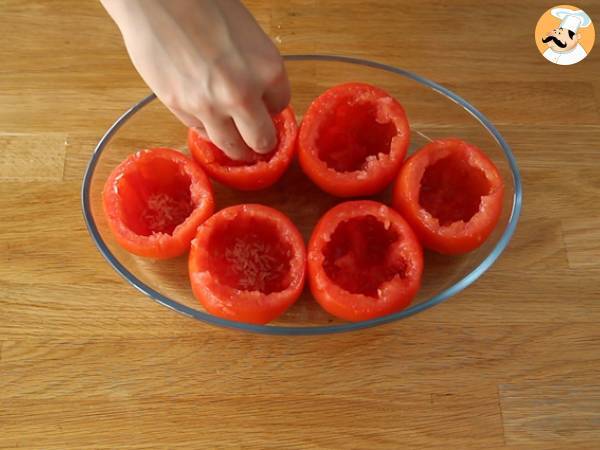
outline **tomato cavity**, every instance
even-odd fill
[[[290,275],[290,260],[293,254],[291,245],[282,240],[276,226],[268,221],[253,217],[239,217],[234,221],[219,223],[211,235],[208,243],[209,265],[210,269],[217,282],[239,290],[250,291],[259,291],[265,294],[282,291],[288,288],[291,282]]]
[[[419,203],[423,208],[439,221],[440,226],[446,226],[459,221],[468,222],[479,210],[482,197],[488,195],[491,189],[490,183],[483,171],[470,165],[468,161],[457,154],[445,157],[427,167],[422,177],[419,195]]]
[[[124,224],[136,234],[146,236],[158,233],[172,234],[176,227],[187,219],[194,209],[190,191],[191,179],[180,167],[176,162],[163,159],[154,158],[147,160],[138,160],[135,170],[124,173],[117,183],[117,190],[123,204],[128,206],[122,210]]]
[[[392,247],[402,239],[399,233],[390,227],[386,228],[384,224],[374,216],[367,215],[341,222],[337,227],[323,250],[324,259],[323,268],[330,279],[343,289],[353,294],[361,294],[376,298],[378,297],[378,290],[382,284],[396,277],[406,278],[407,262],[399,254],[392,255]]]
[[[339,105],[329,116],[324,118],[318,130],[317,147],[319,151],[318,157],[326,163],[328,167],[339,172],[349,172],[363,170],[367,162],[377,158],[379,154],[389,154],[392,138],[397,135],[397,128],[392,122],[382,123],[377,120],[377,104],[357,102],[351,99]]]

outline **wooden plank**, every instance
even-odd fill
[[[342,2],[316,2],[312,0],[293,0],[282,4],[275,2],[273,6],[273,26],[280,38],[282,51],[297,52],[338,53],[382,61],[417,73],[443,83],[460,81],[469,82],[485,80],[506,83],[525,80],[536,80],[541,88],[548,80],[548,73],[555,73],[537,50],[532,39],[536,22],[549,5],[542,0],[529,1],[526,11],[515,3],[496,0],[486,2],[485,8],[477,8],[471,0],[459,1],[431,0],[399,5],[385,0],[370,1],[354,0]],[[590,82],[590,74],[600,70],[600,59],[589,57],[586,62],[569,68],[569,80]],[[593,17],[599,15],[598,4],[590,1],[578,4]],[[353,11],[357,20],[349,20],[347,11]],[[326,20],[327,33],[321,33]]]
[[[524,216],[531,218],[545,218],[552,217],[564,219],[584,214],[586,216],[597,216],[600,212],[600,204],[594,200],[600,193],[600,179],[597,164],[592,164],[585,166],[573,167],[566,164],[561,167],[557,165],[552,167],[526,167],[521,172],[522,180],[524,187]]]
[[[4,105],[0,111],[0,120],[4,131],[15,133],[42,133],[53,132],[64,133],[88,130],[90,122],[97,123],[95,130],[100,136],[109,125],[132,105],[147,95],[150,91],[145,87],[124,89],[105,86],[95,91],[83,91],[71,88],[50,90],[46,88],[24,91],[20,88],[0,91],[0,104]]]
[[[510,83],[485,81],[470,83],[463,85],[453,83],[445,85],[470,102],[493,121],[499,124],[518,124],[531,120],[532,110],[540,112],[534,118],[535,124],[546,125],[556,125],[558,116],[561,129],[574,125],[598,125],[600,121],[600,113],[598,109],[592,83],[577,83],[573,90],[565,90],[563,83],[556,81],[539,82],[523,81],[514,81]],[[523,98],[527,98],[527,108],[522,109],[514,107]],[[574,104],[573,96],[579,100]],[[563,114],[565,110],[573,114]],[[558,129],[553,133],[561,133]]]
[[[600,167],[600,162],[597,157],[600,146],[600,125],[587,125],[565,126],[557,130],[556,126],[539,124],[534,127],[519,125],[500,125],[499,129],[515,153],[519,166],[525,171],[530,168],[545,168],[552,169],[556,168],[573,167],[583,168],[590,167]],[[600,104],[596,99],[596,105]]]
[[[215,333],[215,328],[177,314],[155,303],[126,284],[115,273],[111,282],[79,283],[69,287],[57,283],[25,284],[2,283],[5,288],[3,295],[3,322],[0,327],[1,332],[6,339],[47,336],[56,338],[62,336],[71,338],[84,337],[97,339],[115,337],[176,336],[199,332]],[[546,324],[560,325],[570,323],[577,324],[589,332],[597,322],[599,289],[588,287],[594,278],[592,274],[585,273],[578,276],[574,272],[568,284],[551,274],[545,277],[533,277],[527,273],[527,279],[532,287],[531,292],[517,291],[514,287],[520,277],[497,276],[495,281],[483,282],[441,305],[419,315],[384,327],[384,332],[389,333],[406,328],[416,330],[425,325],[439,326],[453,324],[463,327],[475,322],[487,327],[500,321],[508,326]],[[581,295],[581,286],[585,286],[590,295]],[[293,308],[288,314],[291,318],[297,309]],[[192,307],[200,308],[191,303]]]
[[[53,133],[37,134],[24,134],[4,133],[0,132],[0,182],[5,181],[60,181],[63,177],[66,149],[67,144],[65,135]]]
[[[5,341],[2,350],[2,376],[0,380],[0,399],[106,398],[117,386],[136,398],[144,398],[159,394],[167,396],[187,395],[298,394],[305,393],[367,397],[399,394],[405,389],[424,390],[428,393],[451,392],[494,386],[498,380],[513,378],[522,381],[558,383],[567,378],[573,385],[584,384],[596,376],[598,367],[597,349],[600,342],[600,333],[583,324],[523,324],[519,325],[435,324],[415,320],[393,327],[385,327],[348,335],[306,337],[302,338],[258,336],[204,326],[189,321],[171,322],[167,318],[161,322],[141,312],[139,322],[114,314],[113,325],[109,320],[98,319],[96,336],[83,338],[85,327],[80,335],[45,336],[41,333]],[[145,333],[130,331],[145,325]],[[115,334],[116,328],[123,328],[120,338]],[[111,331],[104,338],[101,333],[104,329]],[[565,343],[557,351],[556,342]]]
[[[560,220],[549,218],[527,218],[529,212],[525,212],[523,218],[519,221],[518,228],[507,249],[497,264],[493,267],[492,271],[500,271],[517,276],[515,272],[520,271],[528,273],[542,271],[550,269],[567,269],[569,265],[567,259],[567,253],[563,239],[563,230]]]
[[[298,395],[157,396],[147,399],[135,399],[124,390],[115,389],[115,397],[98,400],[79,400],[62,399],[51,403],[41,400],[18,400],[0,404],[8,412],[4,417],[0,446],[5,447],[59,449],[66,448],[116,448],[165,447],[169,448],[196,447],[225,448],[237,447],[252,448],[356,448],[373,447],[395,449],[409,441],[419,448],[431,448],[437,443],[464,448],[473,446],[488,447],[501,445],[502,439],[495,393],[477,392],[467,396],[469,401],[459,400],[450,407],[443,403],[432,403],[428,394],[407,392],[396,397],[364,398],[353,396],[342,397],[305,393]],[[90,420],[94,422],[93,430],[86,427]],[[457,413],[460,404],[462,413]]]
[[[499,391],[506,441],[509,445],[532,446],[542,446],[546,443],[556,446],[562,445],[566,448],[592,448],[600,443],[600,384],[589,385],[579,384],[565,384],[512,383],[499,385]]]
[[[563,219],[563,228],[569,267],[575,269],[600,269],[600,216],[597,217],[584,217]]]

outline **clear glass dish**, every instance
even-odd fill
[[[85,220],[92,239],[109,264],[130,284],[155,301],[185,315],[211,324],[261,333],[301,335],[343,332],[379,325],[405,318],[441,303],[467,287],[489,269],[506,247],[515,229],[520,214],[522,194],[519,170],[511,150],[498,131],[474,106],[442,86],[407,71],[383,64],[349,57],[318,55],[287,55],[285,59],[293,94],[292,103],[299,120],[311,101],[329,87],[343,82],[360,81],[381,87],[399,100],[406,110],[411,126],[410,154],[432,139],[452,136],[461,138],[482,148],[499,168],[506,186],[502,216],[493,234],[480,248],[464,256],[448,257],[426,252],[426,265],[421,289],[409,308],[380,318],[354,323],[339,321],[323,311],[312,297],[307,287],[298,302],[276,321],[264,326],[239,323],[219,318],[206,312],[192,294],[187,275],[187,256],[167,261],[155,261],[134,256],[121,248],[110,233],[102,209],[101,194],[104,182],[114,167],[128,155],[139,149],[161,146],[176,148],[186,153],[186,130],[152,94],[144,98],[124,114],[109,128],[96,147],[85,172],[82,188],[82,204]],[[307,240],[319,216],[340,200],[322,192],[308,180],[294,163],[281,180],[271,188],[256,192],[239,192],[213,183],[218,208],[240,203],[263,203],[279,209],[291,217]],[[374,199],[389,203],[390,188]]]

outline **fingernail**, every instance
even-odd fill
[[[262,138],[258,143],[257,148],[253,149],[258,153],[265,154],[270,152],[274,149],[277,144],[277,139],[275,138]]]
[[[249,162],[253,161],[254,159],[253,155],[256,154],[249,148],[244,148],[235,151],[231,151],[226,153],[228,157],[234,160],[240,161]]]

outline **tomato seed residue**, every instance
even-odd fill
[[[153,233],[164,233],[171,234],[178,225],[185,221],[192,211],[193,208],[188,198],[182,198],[176,199],[165,193],[158,193],[150,195],[147,199],[144,210],[142,212],[142,219]]]
[[[281,278],[285,270],[284,263],[274,255],[275,251],[269,243],[257,241],[253,241],[237,238],[232,246],[226,249],[224,253],[224,258],[238,279],[237,285],[240,290],[254,290],[269,293],[270,289],[274,282]]]
[[[290,271],[293,252],[291,245],[281,236],[281,232],[276,225],[266,218],[246,217],[240,214],[219,223],[215,226],[206,245],[209,258],[207,265],[212,275],[218,283],[238,290],[249,291],[259,291],[265,294],[282,291],[288,288],[290,282]]]
[[[148,236],[161,233],[172,235],[175,229],[191,215],[196,206],[191,197],[192,178],[182,168],[182,163],[160,156],[152,157],[151,151],[141,151],[125,172],[116,178],[114,188],[120,199],[121,209],[124,224],[133,232],[141,236]]]

